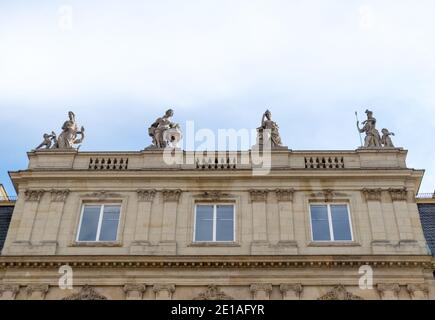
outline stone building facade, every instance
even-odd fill
[[[393,148],[346,151],[294,151],[282,148],[271,151],[271,172],[266,175],[253,175],[252,151],[230,152],[209,154],[180,151],[175,152],[173,165],[162,161],[164,150],[153,149],[136,152],[79,152],[75,150],[39,150],[28,153],[29,165],[26,170],[10,173],[18,196],[0,262],[0,299],[325,299],[435,299],[434,261],[429,252],[423,233],[415,197],[424,172],[406,167],[406,150]],[[63,267],[71,266],[73,289],[66,289],[59,285]],[[373,273],[373,283],[361,286],[361,277]]]

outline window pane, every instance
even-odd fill
[[[234,241],[234,206],[230,205],[218,205],[217,208],[216,234],[216,241]]]
[[[104,211],[102,223],[101,228],[99,241],[116,241],[120,214],[120,206],[104,206]]]
[[[345,205],[331,205],[331,211],[333,230],[334,236],[334,240],[352,240],[348,211],[347,206]]]
[[[327,205],[311,205],[311,213],[312,225],[313,241],[326,241],[331,240],[330,237],[328,218]]]
[[[196,220],[195,237],[195,241],[213,241],[213,206],[209,205],[197,205],[196,210]]]
[[[96,241],[97,229],[98,227],[99,217],[101,206],[85,206],[83,211],[83,215],[81,224],[79,237],[78,240],[81,241]]]

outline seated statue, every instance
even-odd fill
[[[51,135],[47,134],[44,134],[44,141],[35,149],[38,150],[44,147],[47,149],[74,149],[74,145],[82,143],[85,136],[84,134],[85,130],[83,126],[79,131],[75,118],[75,114],[71,110],[68,114],[69,119],[63,123],[61,134],[57,137],[53,131]]]
[[[172,117],[174,113],[172,109],[166,111],[164,116],[159,118],[149,127],[148,132],[153,139],[151,148],[160,148],[171,147],[178,148],[178,143],[181,139],[182,135],[179,124],[172,122]]]
[[[282,144],[281,138],[279,132],[279,127],[276,122],[272,121],[272,115],[270,111],[266,110],[262,117],[261,126],[257,130],[257,145],[262,147],[264,143],[264,138],[270,140],[271,148],[285,148]]]
[[[395,135],[393,132],[389,132],[389,130],[385,128],[381,130],[381,131],[383,135],[381,139],[381,142],[383,146],[389,148],[393,148],[395,147],[390,136],[394,136]]]

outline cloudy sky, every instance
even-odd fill
[[[263,112],[269,107],[279,125],[284,143],[293,149],[354,149],[359,146],[359,136],[355,128],[355,110],[363,119],[365,108],[373,109],[380,128],[386,127],[396,133],[395,144],[409,150],[408,166],[427,170],[420,192],[432,192],[435,187],[435,150],[433,140],[435,132],[435,2],[431,0],[302,0],[250,0],[68,1],[15,1],[0,3],[0,126],[2,133],[0,144],[0,181],[14,194],[7,172],[26,168],[27,162],[26,152],[40,144],[43,132],[59,131],[69,109],[75,111],[79,124],[86,127],[87,136],[81,150],[139,150],[150,144],[146,128],[170,106],[175,110],[175,120],[183,125],[186,120],[194,120],[196,129],[254,128],[258,126]]]

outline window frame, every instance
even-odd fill
[[[212,203],[204,202],[198,202],[200,203],[195,203],[194,208],[194,215],[193,238],[193,243],[221,243],[225,244],[226,243],[230,244],[236,242],[236,203],[220,202],[210,202]],[[233,207],[233,239],[228,241],[224,240],[216,240],[217,212],[217,206],[224,205]],[[207,241],[200,240],[196,240],[197,218],[197,207],[202,205],[203,206],[213,206],[213,231],[212,240],[205,240]]]
[[[81,213],[80,215],[79,224],[77,232],[76,241],[78,243],[116,243],[119,239],[119,233],[121,221],[122,211],[122,203],[117,202],[113,203],[82,203]],[[98,222],[96,236],[96,240],[79,240],[83,220],[84,212],[86,206],[100,206],[100,209]],[[101,228],[103,220],[104,212],[104,208],[107,206],[119,206],[119,215],[117,228],[116,233],[116,239],[108,241],[106,240],[99,240],[101,233]]]
[[[339,243],[354,242],[355,240],[353,229],[352,219],[350,209],[349,203],[345,202],[310,202],[309,205],[310,228],[311,234],[311,241],[318,243],[331,243],[329,242]],[[335,205],[346,206],[350,231],[351,239],[345,240],[334,240],[334,231],[333,227],[332,220],[331,206]],[[319,205],[326,206],[327,208],[328,226],[329,228],[330,240],[315,240],[314,237],[313,226],[312,213],[311,206],[313,205]]]

